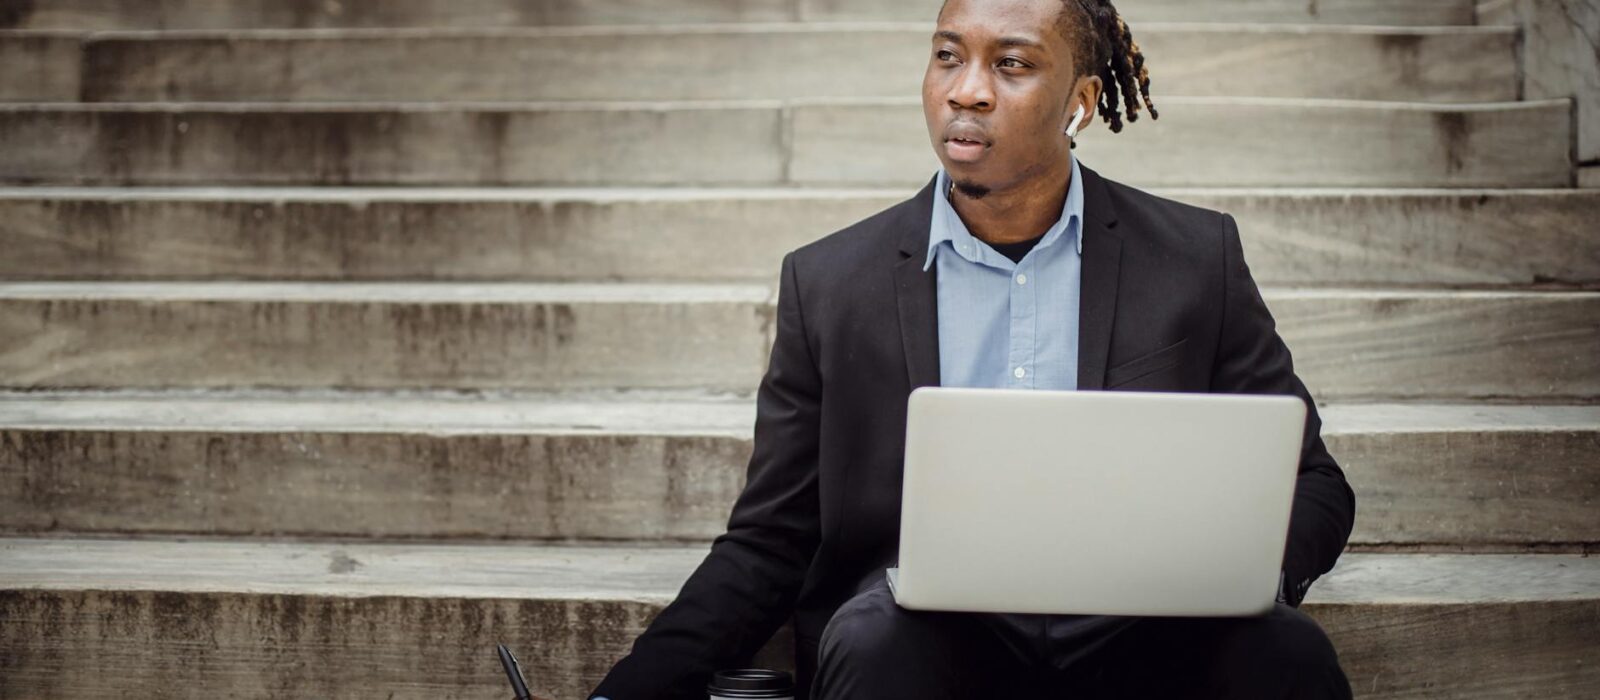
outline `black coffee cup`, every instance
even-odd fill
[[[736,669],[716,672],[707,688],[709,700],[746,700],[750,699],[771,700],[793,700],[795,689],[791,675],[787,672],[762,669]]]

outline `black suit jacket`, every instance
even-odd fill
[[[804,687],[814,671],[818,638],[835,609],[897,559],[907,398],[915,387],[939,384],[935,269],[923,271],[934,192],[932,181],[912,198],[786,255],[782,261],[774,346],[758,391],[753,450],[745,488],[734,505],[727,529],[669,607],[658,616],[595,692],[615,700],[702,697],[711,671],[743,665],[793,614],[798,671]],[[1226,214],[1167,200],[1103,178],[1082,163],[1084,206],[1078,385],[1080,389],[1296,394],[1307,402],[1308,410],[1285,559],[1289,602],[1297,605],[1311,581],[1332,568],[1352,529],[1355,496],[1320,437],[1320,418],[1246,266],[1235,221]]]

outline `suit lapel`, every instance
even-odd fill
[[[924,271],[936,176],[919,193],[910,200],[898,225],[901,230],[900,251],[904,256],[895,264],[894,273],[899,327],[911,389],[940,385],[940,365],[938,348],[936,267]]]
[[[1114,230],[1117,217],[1103,178],[1080,162],[1079,169],[1083,179],[1084,200],[1083,243],[1079,322],[1078,385],[1079,390],[1099,390],[1104,388],[1120,273],[1122,238]]]

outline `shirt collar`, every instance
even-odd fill
[[[937,173],[928,247],[923,270],[930,268],[939,250],[946,247],[970,262],[982,263],[987,255],[1001,257],[986,245],[979,245],[980,241],[968,231],[948,198],[950,182],[947,172],[941,167]],[[1071,174],[1069,187],[1060,218],[1054,223],[1035,247],[1036,249],[1048,247],[1063,235],[1072,236],[1076,254],[1082,255],[1082,230],[1083,203],[1082,178],[1077,159],[1069,152]],[[941,246],[947,240],[951,246]]]

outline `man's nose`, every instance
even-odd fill
[[[956,82],[949,95],[948,100],[951,106],[958,109],[969,109],[986,110],[992,108],[994,100],[991,78],[983,67],[970,64],[962,67]]]

